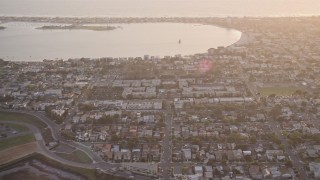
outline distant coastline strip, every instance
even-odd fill
[[[114,30],[122,27],[118,26],[93,26],[75,25],[47,25],[49,26],[44,26],[36,28],[36,29],[47,30],[85,30],[102,31],[109,31]]]

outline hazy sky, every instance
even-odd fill
[[[49,16],[159,16],[240,16],[288,16],[311,15],[320,15],[320,0],[0,0],[0,15],[8,15]]]

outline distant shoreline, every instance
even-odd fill
[[[101,31],[109,31],[117,29],[122,27],[108,26],[93,26],[75,25],[50,25],[48,26],[44,26],[36,28],[36,29],[43,30],[84,30]]]
[[[249,34],[245,33],[246,32],[241,32],[241,35],[239,40],[232,44],[226,47],[235,47],[243,45],[249,42],[250,39]]]
[[[0,22],[5,23],[11,22],[15,22],[48,23],[73,24],[119,24],[142,23],[197,23],[202,24],[213,25],[222,26],[218,22],[224,21],[228,18],[223,18],[205,17],[201,18],[195,17],[165,17],[161,18],[145,17],[123,17],[119,18],[115,17],[51,17],[29,17],[9,16],[0,16]]]

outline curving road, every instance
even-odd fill
[[[37,118],[46,124],[47,124],[48,128],[50,128],[52,135],[53,138],[60,141],[62,143],[64,143],[72,146],[84,152],[93,160],[92,164],[79,163],[67,160],[62,158],[49,150],[45,144],[46,144],[42,137],[41,132],[38,128],[30,124],[25,123],[20,121],[3,121],[1,122],[7,123],[11,123],[23,125],[27,126],[34,134],[38,143],[38,147],[39,153],[49,157],[67,165],[85,168],[96,169],[100,169],[105,172],[108,172],[111,168],[115,168],[120,166],[120,164],[110,163],[103,161],[101,157],[92,152],[90,148],[80,143],[68,141],[60,140],[61,139],[61,137],[59,133],[61,126],[56,124],[53,122],[43,114],[38,112],[32,112],[13,110],[2,110],[0,111],[7,112],[11,112],[31,115]]]
[[[68,164],[68,165],[80,167],[85,168],[92,168],[92,165],[90,164],[78,163],[67,160],[62,158],[49,150],[45,144],[46,144],[41,134],[40,130],[36,127],[32,125],[26,123],[14,121],[2,121],[0,122],[11,124],[16,124],[20,125],[25,126],[34,134],[36,141],[38,145],[38,153],[40,153],[53,159],[64,164]]]

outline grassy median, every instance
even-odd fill
[[[63,158],[74,162],[85,163],[92,163],[92,161],[89,156],[82,151],[80,150],[76,150],[71,153],[55,153],[58,155]]]

